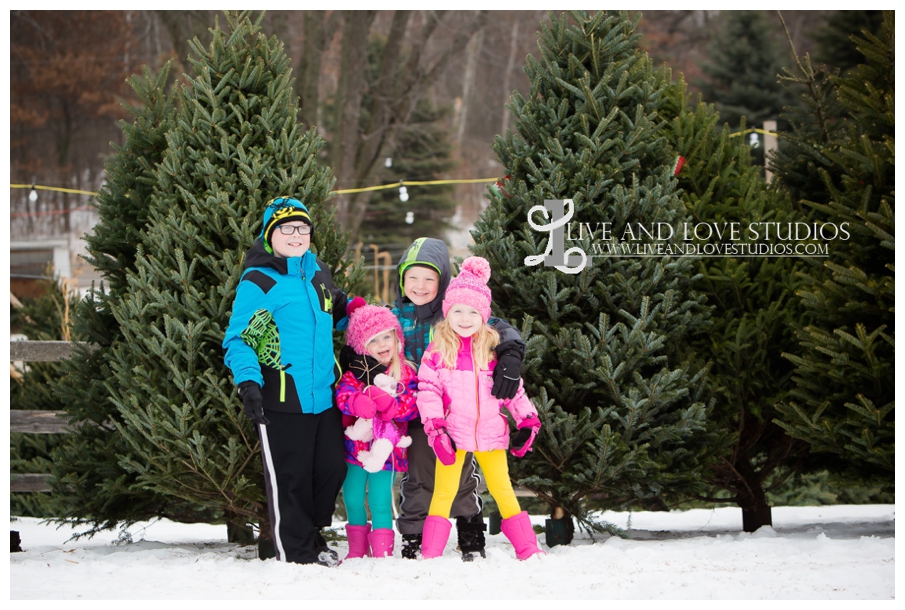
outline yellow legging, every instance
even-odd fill
[[[483,472],[489,492],[497,503],[501,515],[504,519],[519,514],[521,510],[510,481],[507,458],[505,450],[494,450],[485,452],[473,452],[475,457]],[[455,463],[445,467],[438,459],[436,466],[434,491],[428,515],[449,518],[452,505],[458,491],[461,472],[467,452],[457,449]]]

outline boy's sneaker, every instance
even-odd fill
[[[462,517],[457,517],[456,524],[458,539],[458,545],[461,552],[463,561],[468,562],[473,562],[477,557],[486,558],[485,547],[485,539],[484,532],[487,528],[480,513],[471,519],[466,519]]]
[[[319,552],[318,557],[317,564],[326,567],[334,567],[338,566],[341,562],[338,558],[338,554],[329,550]]]
[[[419,559],[422,540],[422,534],[403,534],[402,538],[401,557],[408,559]]]
[[[318,560],[318,564],[325,565],[323,561],[332,562],[329,567],[332,567],[340,563],[339,557],[337,552],[328,546],[326,540],[320,531],[317,531],[315,537],[315,544],[319,553]]]

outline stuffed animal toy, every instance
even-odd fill
[[[394,421],[385,421],[379,416],[372,419],[358,418],[354,424],[345,429],[345,433],[348,438],[366,442],[371,441],[370,450],[359,452],[358,458],[366,472],[376,473],[382,470],[395,447],[405,448],[411,445],[411,437],[403,435]],[[374,385],[395,398],[397,382],[391,377],[384,374],[377,374],[374,379]]]

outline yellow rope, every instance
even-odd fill
[[[44,190],[61,192],[88,195],[94,196],[98,194],[95,192],[73,189],[69,189],[60,187],[51,187],[39,185],[17,184],[11,184],[9,188],[32,188],[36,190]]]
[[[730,134],[729,138],[743,135],[754,132],[766,135],[770,135],[774,136],[778,138],[783,137],[781,134],[775,132],[771,132],[756,128],[750,128],[743,131]]]
[[[500,178],[489,178],[487,179],[473,179],[451,180],[415,181],[410,181],[402,180],[396,183],[367,187],[356,189],[347,189],[332,191],[337,194],[343,194],[372,191],[396,188],[403,186],[435,185],[442,184],[488,183],[496,182]]]
[[[424,181],[407,181],[403,180],[396,183],[375,186],[356,189],[345,189],[332,191],[336,194],[343,194],[373,191],[395,188],[402,186],[414,186],[448,184],[485,183],[493,183],[499,180],[499,178],[488,178],[486,179],[459,179]],[[9,188],[33,188],[37,190],[44,190],[87,195],[96,196],[97,192],[86,191],[37,185],[21,184],[11,184]]]

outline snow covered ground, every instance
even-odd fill
[[[133,543],[115,544],[116,532],[67,543],[72,531],[28,518],[10,522],[10,529],[20,531],[24,552],[10,554],[10,600],[94,599],[117,600],[183,599],[239,600],[258,599],[478,600],[485,599],[542,600],[764,600],[893,600],[895,596],[895,507],[891,505],[774,508],[774,526],[749,535],[741,532],[741,514],[738,508],[661,513],[604,513],[604,519],[627,530],[628,538],[600,537],[595,544],[579,533],[572,545],[553,547],[546,556],[519,563],[502,534],[488,537],[487,559],[463,564],[451,541],[442,559],[413,561],[395,558],[350,560],[333,569],[257,560],[254,549],[227,543],[225,526],[185,525],[162,521],[129,528]],[[346,549],[344,543],[336,547],[342,558]],[[542,525],[543,515],[531,519]]]

